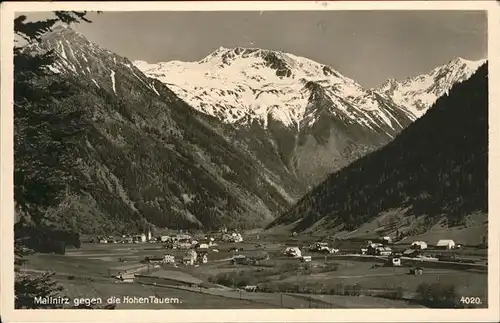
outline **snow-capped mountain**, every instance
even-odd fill
[[[231,138],[244,146],[269,167],[281,163],[288,173],[311,186],[315,185],[328,174],[345,166],[354,160],[392,140],[397,134],[414,120],[415,116],[388,98],[374,91],[365,89],[353,80],[344,76],[331,67],[308,59],[284,52],[252,48],[225,48],[221,47],[198,62],[185,62],[175,61],[153,64],[138,60],[133,64],[145,74],[164,83],[182,99],[202,113],[215,117],[224,124],[233,127]]]
[[[358,123],[364,127],[372,129],[389,128],[388,135],[392,137],[402,128],[398,114],[405,114],[408,119],[414,117],[391,102],[382,101],[377,94],[363,88],[356,82],[342,75],[330,67],[305,58],[282,52],[251,48],[225,48],[221,47],[200,61],[196,62],[171,61],[166,63],[150,64],[143,61],[137,61],[133,64],[150,77],[155,78],[170,86],[176,94],[201,112],[217,117],[225,123],[236,123],[256,120],[265,128],[270,117],[288,127],[312,126],[317,120],[315,112],[309,108],[320,95],[332,103],[328,108],[331,114],[350,123]]]
[[[147,77],[127,59],[92,42],[70,28],[57,28],[44,36],[41,42],[24,48],[27,53],[42,53],[53,51],[57,59],[50,69],[54,74],[39,82],[63,81],[72,87],[72,95],[56,105],[83,111],[88,119],[87,139],[81,142],[75,155],[81,165],[75,176],[81,183],[77,190],[79,194],[71,213],[82,232],[109,232],[113,230],[137,230],[144,221],[161,227],[184,228],[250,227],[268,222],[295,202],[305,189],[305,185],[287,171],[279,159],[262,149],[258,156],[244,147],[226,133],[225,125],[211,117],[196,111],[158,80]]]
[[[41,51],[52,50],[58,58],[49,68],[53,73],[76,77],[84,77],[84,79],[91,81],[94,86],[100,89],[109,89],[117,96],[122,95],[121,88],[116,86],[117,71],[126,67],[132,76],[150,91],[158,96],[160,95],[154,85],[155,82],[147,77],[137,69],[133,65],[129,60],[114,53],[90,41],[84,36],[65,25],[60,25],[51,32],[45,35],[40,43],[35,43],[25,48],[26,51]]]
[[[436,101],[440,97],[448,92],[454,84],[467,80],[482,65],[487,61],[485,59],[476,61],[467,60],[459,57],[452,60],[446,64],[435,68],[428,73],[412,77],[399,81],[392,79],[387,80],[383,85],[375,90],[391,99],[398,104],[403,106],[416,116],[421,117]]]

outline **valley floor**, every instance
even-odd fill
[[[487,273],[484,266],[473,269],[448,267],[429,268],[423,263],[424,275],[410,275],[408,267],[382,267],[380,257],[360,257],[344,255],[312,255],[311,267],[305,271],[299,260],[281,256],[285,244],[259,240],[260,247],[255,246],[257,242],[237,244],[243,249],[242,254],[265,253],[270,255],[270,259],[253,265],[232,264],[229,259],[234,255],[228,251],[234,244],[218,245],[218,252],[210,251],[208,255],[208,263],[197,266],[174,265],[164,265],[160,268],[148,267],[142,275],[148,275],[130,283],[119,282],[111,277],[120,267],[137,265],[146,257],[161,256],[167,251],[159,244],[84,244],[81,249],[68,250],[66,255],[39,254],[30,257],[23,270],[34,274],[46,271],[56,272],[55,278],[64,286],[66,294],[71,298],[100,298],[104,303],[108,298],[145,297],[169,298],[167,303],[155,304],[122,303],[117,305],[117,309],[203,309],[270,308],[396,308],[419,307],[412,300],[419,285],[423,283],[434,283],[451,284],[457,288],[457,295],[480,297],[484,307],[487,303]],[[193,287],[188,284],[174,284],[163,279],[165,275],[176,273],[203,281],[199,286]],[[248,285],[259,285],[259,292],[249,292],[238,289]],[[387,296],[394,291],[401,292],[396,299]],[[173,250],[177,257],[182,257],[185,251]],[[120,263],[119,258],[127,261]]]

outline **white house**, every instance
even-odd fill
[[[427,249],[428,247],[427,243],[424,241],[413,241],[410,247],[410,248],[417,249]]]
[[[198,248],[201,249],[207,249],[209,248],[209,244],[205,243],[202,243],[198,245]]]
[[[302,256],[301,250],[297,247],[287,247],[284,252],[284,255],[297,258],[303,257]]]
[[[233,239],[231,239],[234,243],[238,243],[243,242],[243,239],[240,233],[232,233],[231,238]]]
[[[449,239],[441,239],[443,240],[439,240],[436,245],[437,248],[446,249],[452,249],[455,247],[455,243],[453,240]]]
[[[175,256],[167,253],[167,254],[164,255],[164,263],[171,264],[175,263]]]
[[[168,236],[161,236],[160,238],[161,242],[166,242],[170,240],[170,237]]]
[[[311,256],[302,256],[302,262],[311,262],[312,258]]]
[[[140,237],[140,241],[142,242],[146,242],[146,235],[145,234],[141,234]]]

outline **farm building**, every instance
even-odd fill
[[[384,247],[381,243],[370,243],[366,249],[367,249],[366,254],[373,255],[374,255],[378,254],[378,250],[381,248],[385,248]]]
[[[186,273],[174,270],[160,270],[153,274],[147,275],[136,275],[136,281],[144,283],[148,283],[153,282],[159,284],[169,285],[182,286],[198,287],[204,282],[197,278]]]
[[[247,262],[247,257],[244,255],[237,255],[230,259],[233,264],[246,264]]]
[[[150,266],[146,265],[148,264],[134,263],[136,264],[131,264],[114,267],[109,269],[109,274],[114,277],[118,276],[124,273],[130,274],[134,274],[144,272],[149,270]]]
[[[284,252],[285,257],[286,256],[298,258],[302,256],[302,254],[301,250],[297,247],[287,247]]]
[[[165,236],[161,236],[160,239],[161,242],[166,242],[171,240],[171,237],[169,236],[163,235]]]
[[[424,250],[422,249],[427,249],[428,247],[427,243],[424,241],[415,241],[411,244],[410,248],[415,249],[419,249]]]
[[[134,282],[135,278],[135,275],[130,273],[123,273],[118,276],[119,280],[126,283],[130,283]]]
[[[415,275],[422,275],[423,273],[423,268],[419,267],[414,267],[410,268],[410,274]]]
[[[167,253],[164,256],[164,263],[170,264],[175,263],[175,256]]]
[[[243,239],[240,233],[232,233],[231,236],[231,241],[235,243],[238,243],[243,242]]]
[[[303,261],[301,262],[311,262],[312,258],[311,256],[302,256],[301,260]]]
[[[173,248],[176,249],[184,249],[182,250],[190,249],[192,247],[191,243],[187,242],[176,242],[175,244],[174,242]]]
[[[196,263],[197,257],[198,256],[196,252],[197,251],[192,250],[189,250],[185,255],[183,258],[183,263],[187,265],[194,265],[195,261]]]
[[[194,265],[194,260],[190,257],[185,257],[187,256],[183,257],[183,261],[182,259],[184,265],[188,265],[190,266]]]
[[[436,248],[445,249],[452,249],[455,247],[455,243],[453,240],[449,239],[442,239],[444,240],[439,240],[436,245]]]
[[[392,238],[388,236],[383,236],[385,237],[381,237],[383,238],[381,239],[383,243],[387,244],[391,244],[392,242]]]
[[[387,256],[391,255],[392,253],[392,252],[391,248],[387,247],[378,247],[375,252],[376,255]]]
[[[253,285],[248,285],[244,287],[244,290],[248,292],[256,292],[257,290],[257,286]]]
[[[176,236],[176,240],[181,241],[190,241],[192,240],[192,236],[187,234],[180,234]]]
[[[421,253],[417,250],[419,249],[408,249],[403,252],[403,256],[406,257],[412,258],[416,257]]]
[[[163,258],[165,257],[145,257],[144,261],[142,262],[153,264],[163,264],[165,259]]]
[[[208,261],[208,252],[206,251],[199,251],[197,254],[197,262],[200,263],[207,263]]]
[[[331,251],[327,243],[323,242],[317,242],[315,243],[309,247],[309,250],[312,252],[319,252],[330,253]]]
[[[208,242],[202,242],[198,244],[197,247],[197,248],[202,249],[208,249],[210,246]]]

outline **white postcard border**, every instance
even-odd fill
[[[500,104],[500,37],[499,33],[500,21],[500,11],[497,1],[346,1],[336,2],[314,1],[271,1],[213,2],[207,1],[163,2],[26,2],[5,2],[1,4],[1,132],[0,140],[1,156],[0,216],[1,230],[1,315],[4,322],[198,322],[406,322],[453,322],[496,321],[500,320],[499,307],[499,223],[497,215],[500,210],[498,201],[500,181],[498,169],[492,166],[499,163],[500,157],[498,141],[500,133],[500,112],[497,108]],[[56,10],[123,11],[250,11],[335,10],[488,10],[489,104],[494,109],[489,108],[489,212],[488,289],[489,309],[312,309],[240,310],[55,310],[14,310],[13,231],[14,210],[13,193],[13,145],[12,141],[13,63],[12,51],[13,45],[13,26],[14,12],[51,11]]]

